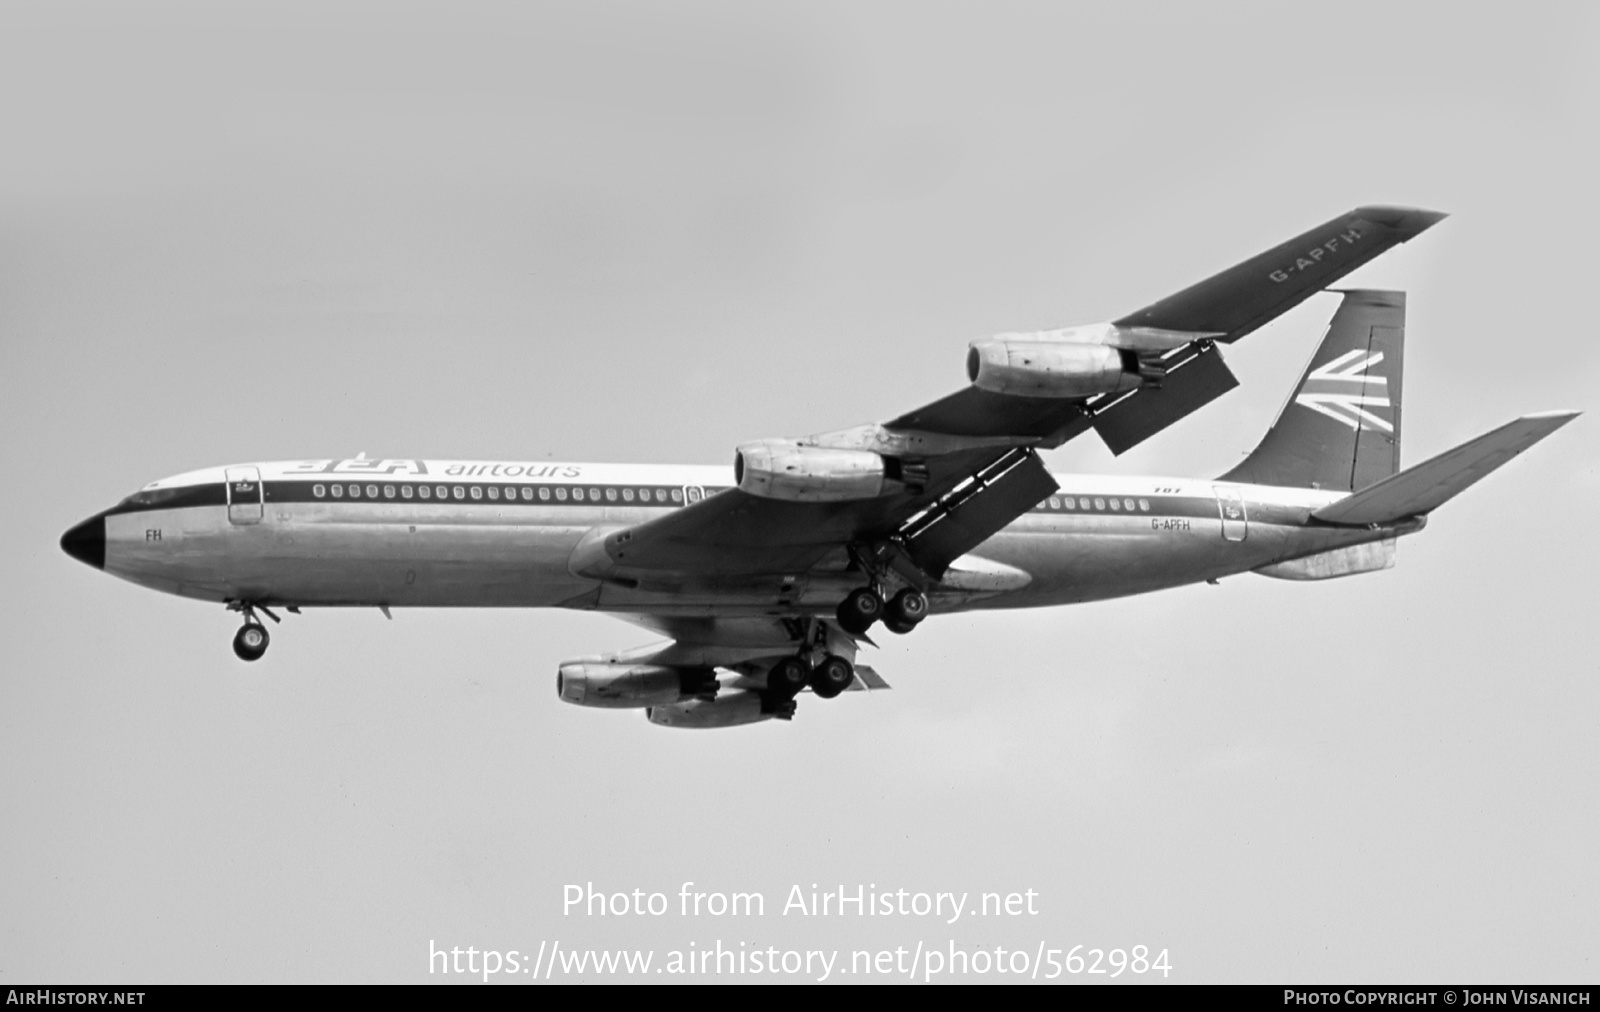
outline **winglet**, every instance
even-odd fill
[[[1521,417],[1414,467],[1409,468],[1311,514],[1323,522],[1348,525],[1381,524],[1428,513],[1581,414],[1576,411],[1550,411]]]

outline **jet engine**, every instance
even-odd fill
[[[757,497],[803,502],[836,502],[869,499],[892,493],[899,485],[891,471],[899,471],[886,458],[873,451],[806,446],[790,440],[764,440],[739,446],[735,459],[735,479],[740,490]]]
[[[604,708],[640,708],[690,700],[716,691],[717,683],[710,669],[673,667],[649,664],[630,664],[593,661],[575,661],[560,664],[557,681],[558,695],[563,700],[577,705]]]
[[[651,723],[663,726],[700,729],[736,726],[774,718],[789,720],[795,711],[794,699],[776,697],[752,689],[734,689],[721,694],[714,699],[698,699],[676,704],[650,706],[645,713]]]
[[[1158,385],[1161,369],[1156,363],[1143,363],[1136,352],[1104,345],[1058,341],[1005,340],[994,338],[972,342],[967,361],[968,377],[979,389],[1005,395],[1048,398],[1080,398],[1132,390],[1148,382]]]

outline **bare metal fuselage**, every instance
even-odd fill
[[[214,502],[163,508],[158,502],[104,514],[104,570],[153,589],[209,601],[306,606],[465,607],[561,607],[658,616],[827,615],[860,579],[842,552],[805,572],[717,578],[670,572],[632,586],[577,576],[570,567],[575,547],[594,528],[636,525],[732,483],[719,469],[651,467],[646,474],[612,465],[573,465],[583,476],[568,482],[584,499],[553,498],[560,480],[427,478],[403,474],[362,477],[297,475],[294,464],[259,464],[188,475],[150,486],[193,490],[213,482],[220,488]],[[1393,536],[1397,530],[1336,528],[1310,519],[1311,511],[1342,497],[1337,493],[1180,479],[1059,475],[1062,490],[988,540],[927,590],[935,611],[1056,605],[1111,598],[1197,582]],[[257,499],[234,495],[227,481],[247,471],[266,478]],[[438,489],[426,502],[411,493],[411,485]],[[334,498],[326,491],[335,484],[354,493]],[[670,485],[676,500],[657,501]]]

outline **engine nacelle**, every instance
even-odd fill
[[[787,440],[764,440],[739,446],[735,459],[735,479],[740,490],[757,497],[804,502],[837,502],[876,498],[896,490],[885,458],[873,451],[806,446]]]
[[[574,661],[560,665],[557,680],[558,695],[563,701],[583,706],[605,708],[638,708],[674,703],[695,698],[698,694],[715,691],[716,681],[709,669],[678,668],[661,665],[612,663],[595,661]]]
[[[759,691],[748,689],[735,689],[723,692],[714,699],[697,699],[677,704],[652,706],[647,711],[647,719],[652,723],[663,726],[700,729],[737,726],[774,718],[786,719],[792,716],[795,706],[793,699],[775,699]]]
[[[993,338],[972,342],[967,363],[969,379],[980,389],[1004,395],[1057,398],[1081,398],[1136,389],[1148,378],[1135,352],[1104,345],[1054,341],[1005,340]]]

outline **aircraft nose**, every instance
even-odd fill
[[[70,556],[84,563],[99,569],[104,569],[105,555],[105,524],[103,515],[97,515],[80,523],[66,531],[60,541],[61,548]]]

